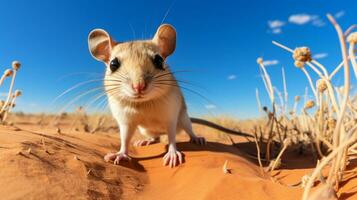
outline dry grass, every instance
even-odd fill
[[[330,75],[322,64],[312,59],[312,53],[308,47],[300,47],[293,50],[273,40],[273,44],[291,53],[294,61],[294,65],[304,73],[309,83],[310,88],[313,93],[314,99],[305,99],[302,109],[298,111],[297,106],[300,102],[300,97],[295,97],[294,105],[292,109],[288,108],[286,84],[284,71],[283,70],[284,96],[272,83],[270,77],[263,63],[263,59],[259,57],[257,61],[262,74],[262,78],[271,103],[270,107],[259,108],[266,116],[267,123],[255,129],[255,133],[258,137],[258,141],[267,143],[265,151],[265,157],[268,161],[272,160],[272,147],[271,143],[277,142],[282,144],[278,157],[273,163],[270,169],[274,170],[276,164],[288,145],[292,145],[305,144],[305,146],[310,146],[318,164],[316,168],[306,182],[305,189],[302,200],[308,199],[311,187],[313,186],[317,177],[321,175],[322,170],[329,165],[329,174],[326,178],[327,180],[323,187],[329,189],[329,193],[337,194],[339,184],[343,179],[346,167],[351,153],[356,151],[354,143],[357,139],[356,132],[357,125],[355,120],[357,116],[357,106],[355,102],[355,98],[350,95],[351,79],[350,64],[357,78],[357,68],[355,54],[355,45],[357,42],[357,32],[351,34],[352,28],[348,29],[345,34],[332,16],[328,14],[328,18],[337,31],[343,60]],[[344,73],[344,84],[339,87],[335,86],[333,82],[333,77],[343,69]],[[314,73],[320,78],[316,81],[311,78],[311,73]],[[257,97],[258,105],[260,105],[259,92],[257,89]],[[349,51],[347,49],[346,39],[349,45]]]
[[[20,62],[16,61],[12,61],[12,69],[6,69],[0,79],[0,85],[1,87],[6,79],[11,77],[11,81],[5,101],[3,100],[0,101],[0,123],[4,124],[6,121],[8,115],[15,106],[16,99],[20,96],[21,96],[22,92],[18,90],[13,91],[14,83],[15,83],[16,75],[21,66]]]

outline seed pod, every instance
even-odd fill
[[[14,75],[13,74],[13,70],[11,69],[7,69],[4,71],[4,75],[7,77]]]
[[[327,88],[327,85],[325,80],[321,79],[320,78],[317,82],[317,87],[319,91],[319,92],[323,93]]]
[[[353,32],[355,33],[351,33],[347,38],[347,41],[350,43],[355,43],[356,45],[357,41],[357,32]]]
[[[296,102],[299,102],[300,100],[300,96],[295,96],[295,98],[294,98]]]
[[[263,60],[260,56],[257,60],[258,65],[259,64],[263,64]]]
[[[297,68],[303,68],[305,64],[304,62],[299,61],[295,61],[294,64]]]
[[[312,100],[308,100],[310,101],[307,101],[304,107],[306,109],[310,109],[314,107],[315,106],[315,102]]]
[[[17,97],[18,97],[22,95],[22,92],[19,90],[15,90],[14,94],[16,98]]]
[[[311,52],[309,48],[307,47],[298,47],[300,48],[296,48],[293,53],[293,57],[295,61],[299,61],[304,63],[307,62],[311,61],[312,60],[311,56]]]
[[[21,65],[22,64],[18,61],[13,61],[12,64],[12,68],[17,71],[18,71]]]

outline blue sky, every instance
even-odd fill
[[[357,21],[357,1],[325,0],[235,1],[191,1],[187,0],[165,1],[161,0],[151,1],[114,1],[96,0],[90,1],[80,0],[74,1],[0,0],[0,70],[10,67],[12,60],[20,60],[23,64],[16,83],[16,88],[23,90],[23,96],[19,99],[17,110],[28,112],[56,112],[79,93],[98,86],[99,83],[82,87],[60,99],[55,105],[50,104],[61,92],[80,82],[100,77],[105,67],[90,56],[87,45],[87,35],[94,28],[105,28],[116,40],[121,41],[146,38],[151,38],[169,10],[164,22],[174,25],[178,33],[177,48],[173,56],[169,58],[168,62],[173,70],[191,70],[178,75],[178,79],[188,81],[193,85],[182,85],[198,92],[210,101],[188,91],[184,91],[191,115],[230,115],[241,118],[250,118],[258,115],[255,97],[255,88],[259,88],[263,103],[267,103],[267,99],[255,59],[260,56],[271,64],[268,68],[274,84],[281,88],[281,66],[285,67],[288,89],[291,97],[304,93],[304,89],[308,84],[301,72],[293,66],[290,54],[272,45],[271,41],[276,40],[293,48],[304,45],[309,46],[322,63],[331,71],[341,60],[336,33],[325,17],[326,13],[334,14],[344,29]],[[81,105],[91,100],[90,95],[79,100],[73,106]],[[3,87],[0,92],[6,92],[7,88]],[[340,80],[337,76],[336,83]]]

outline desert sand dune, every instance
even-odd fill
[[[185,156],[184,164],[173,169],[162,166],[162,157],[166,150],[165,142],[143,147],[132,147],[130,153],[133,158],[132,162],[125,162],[118,166],[103,161],[103,155],[118,148],[119,140],[116,134],[106,134],[102,133],[90,134],[82,132],[69,132],[57,133],[55,129],[41,128],[29,124],[16,127],[0,126],[0,193],[1,199],[62,199],[250,199],[300,199],[302,192],[301,187],[290,187],[286,185],[298,182],[303,175],[309,173],[311,169],[282,170],[274,173],[277,181],[273,182],[268,174],[262,175],[258,165],[244,157],[244,153],[234,146],[214,141],[202,147],[186,142],[186,138],[180,134],[178,146]],[[232,173],[224,174],[222,168],[227,160],[227,168]],[[350,192],[354,190],[348,182],[343,187]],[[348,198],[355,193],[348,193]]]

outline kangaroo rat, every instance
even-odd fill
[[[113,40],[107,32],[101,29],[96,29],[90,32],[88,40],[89,48],[92,55],[96,60],[101,61],[106,64],[106,70],[104,80],[104,87],[106,91],[110,108],[113,116],[117,121],[120,131],[121,144],[119,152],[115,153],[109,153],[103,158],[107,161],[112,161],[116,164],[123,160],[129,160],[128,151],[128,146],[135,131],[137,130],[148,139],[137,141],[135,145],[148,145],[159,141],[159,136],[163,134],[168,134],[168,151],[163,158],[164,164],[174,167],[182,163],[182,155],[176,146],[176,133],[182,129],[189,135],[191,142],[202,145],[206,143],[205,138],[196,136],[192,130],[191,121],[187,113],[186,105],[181,91],[174,77],[165,61],[174,51],[176,46],[176,31],[171,25],[165,24],[159,27],[153,39],[147,40],[124,42],[117,42]],[[195,119],[196,122],[207,125],[213,126],[200,119]]]

